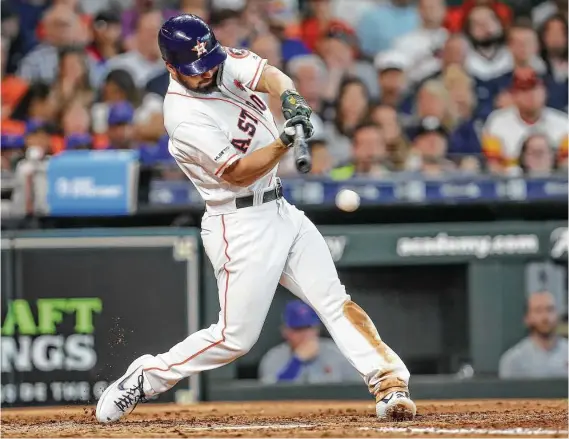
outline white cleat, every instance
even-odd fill
[[[390,422],[397,421],[410,421],[414,419],[416,412],[416,405],[410,398],[408,392],[398,391],[394,391],[381,400],[376,405],[376,409],[377,417],[381,420]]]
[[[145,396],[144,387],[149,388],[147,383],[145,387],[145,377],[143,373],[142,367],[145,360],[152,357],[152,355],[144,355],[133,361],[133,362],[128,368],[124,375],[108,386],[99,399],[96,410],[96,417],[99,422],[104,423],[116,422],[121,418],[133,411],[136,406],[139,402],[145,402]]]

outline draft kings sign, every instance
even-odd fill
[[[99,356],[98,345],[104,344],[105,340],[97,340],[95,334],[97,318],[103,311],[103,300],[95,297],[82,297],[80,298],[39,298],[32,300],[17,299],[8,301],[2,312],[1,341],[1,354],[2,378],[1,399],[2,405],[27,405],[58,404],[93,401],[98,398],[108,383],[97,378],[95,371]]]

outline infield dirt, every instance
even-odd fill
[[[382,423],[375,418],[374,406],[371,402],[331,401],[250,402],[234,403],[206,403],[194,405],[169,405],[149,404],[141,405],[129,416],[119,423],[108,425],[98,424],[94,416],[94,406],[45,408],[3,409],[1,415],[1,436],[6,437],[258,437],[486,437],[568,437],[568,419],[567,400],[473,400],[469,401],[418,401],[418,415],[414,421],[402,423]]]

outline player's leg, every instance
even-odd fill
[[[400,419],[408,419],[414,417],[415,407],[408,397],[408,382],[410,374],[402,361],[394,351],[382,341],[372,321],[362,309],[350,299],[339,279],[328,248],[322,236],[310,220],[293,206],[287,205],[299,232],[292,246],[280,283],[307,303],[317,312],[341,351],[363,377],[371,393],[376,396],[378,414],[381,418]],[[395,402],[399,398],[403,404]],[[381,402],[387,398],[388,402]]]
[[[211,217],[202,222],[202,235],[204,246],[215,270],[219,292],[220,307],[219,322],[191,335],[165,353],[154,356],[148,355],[136,360],[123,377],[117,383],[126,378],[124,388],[131,391],[133,401],[142,394],[149,396],[164,392],[172,387],[180,380],[199,372],[216,368],[227,364],[248,352],[258,338],[286,260],[292,239],[292,233],[279,231],[284,220],[278,213],[274,202],[271,210],[262,206],[235,214]],[[124,408],[124,413],[131,411],[136,404],[128,399],[121,401],[125,396],[116,390],[117,385],[113,384],[103,394],[97,408],[97,417],[102,422],[114,421],[123,416],[123,411],[116,407],[115,400]],[[262,214],[275,217],[262,218]]]

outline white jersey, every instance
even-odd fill
[[[235,209],[234,199],[238,196],[259,195],[274,184],[278,165],[263,177],[246,188],[232,185],[221,178],[225,169],[240,158],[274,142],[280,135],[270,111],[262,93],[253,91],[257,85],[267,61],[250,51],[226,48],[228,56],[220,71],[217,81],[218,90],[210,94],[202,94],[189,91],[172,78],[164,102],[164,123],[170,139],[168,149],[180,167],[196,187],[205,202],[208,213],[213,214],[227,213]]]
[[[523,143],[531,134],[543,134],[548,138],[551,145],[557,152],[558,156],[564,156],[567,151],[567,140],[568,130],[566,114],[551,108],[544,108],[540,118],[535,124],[529,124],[523,121],[519,114],[518,110],[514,105],[507,108],[496,110],[490,114],[485,124],[482,144],[484,153],[488,158],[502,160],[507,167],[512,167],[517,165]]]

